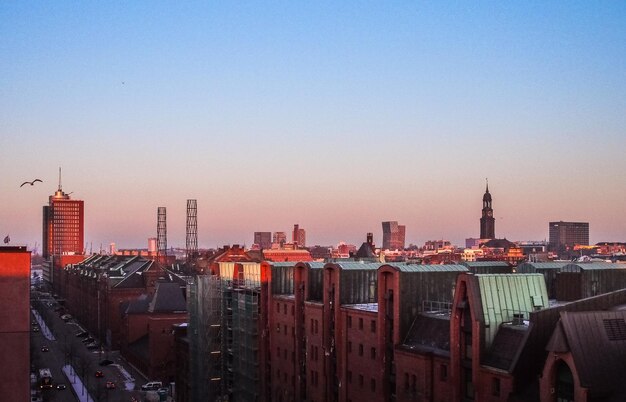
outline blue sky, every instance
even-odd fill
[[[370,230],[380,244],[381,220],[397,220],[407,225],[407,242],[444,238],[460,243],[466,237],[477,236],[484,179],[488,176],[494,199],[496,234],[514,240],[545,239],[550,220],[589,220],[592,241],[626,241],[626,159],[626,2],[564,2],[131,2],[5,2],[0,5],[0,164],[0,232],[10,233],[15,242],[32,244],[41,238],[41,207],[56,188],[58,166],[63,166],[64,189],[86,202],[86,240],[96,245],[143,246],[156,230],[156,206],[168,206],[169,244],[184,245],[185,199],[198,198],[199,242],[203,247],[231,243],[251,243],[254,230],[289,231],[295,222],[306,229],[311,243],[361,242]],[[44,179],[43,186],[19,190],[19,182],[36,177]]]

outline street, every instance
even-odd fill
[[[54,388],[41,391],[44,402],[65,402],[73,400],[86,401],[88,395],[96,402],[129,402],[133,396],[139,400],[143,400],[143,395],[138,389],[146,381],[120,357],[118,352],[111,352],[97,348],[90,350],[86,347],[85,337],[78,337],[77,334],[84,331],[83,327],[72,319],[66,322],[60,318],[56,301],[49,295],[32,291],[31,306],[35,313],[31,315],[32,324],[31,339],[31,371],[37,374],[41,368],[50,368],[53,380]],[[74,368],[74,373],[69,380],[61,369],[69,364]],[[57,389],[57,384],[64,384],[66,389]],[[109,360],[110,364],[100,365],[105,360]],[[96,376],[97,371],[101,372],[102,376]],[[74,391],[72,382],[77,385]],[[38,388],[36,383],[32,388]]]

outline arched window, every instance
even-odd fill
[[[564,361],[560,360],[557,364],[556,375],[556,385],[555,383],[556,401],[559,402],[574,402],[574,381],[572,373],[568,365]]]

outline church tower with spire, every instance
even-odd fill
[[[492,198],[488,186],[488,180],[486,186],[486,191],[483,197],[483,201],[482,216],[480,219],[480,239],[495,239],[495,219],[493,216],[492,202]]]

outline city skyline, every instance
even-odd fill
[[[426,240],[447,239],[460,246],[466,237],[478,237],[484,179],[488,176],[498,237],[514,240],[548,240],[548,221],[590,222],[590,242],[626,240],[625,174],[626,111],[626,4],[589,4],[585,2],[517,4],[384,4],[330,3],[269,5],[255,4],[60,4],[3,4],[0,8],[0,33],[4,39],[0,54],[0,235],[10,235],[13,244],[41,245],[41,208],[56,188],[58,166],[62,166],[64,191],[85,202],[85,241],[96,250],[114,241],[119,247],[147,247],[147,238],[156,236],[157,206],[168,209],[168,245],[185,247],[185,200],[198,200],[198,247],[252,243],[254,231],[289,231],[296,222],[307,230],[307,244],[363,243],[366,232],[373,232],[376,245],[382,244],[381,222],[392,220],[406,225],[406,243],[422,244]],[[20,183],[38,177],[44,182],[19,188]]]

